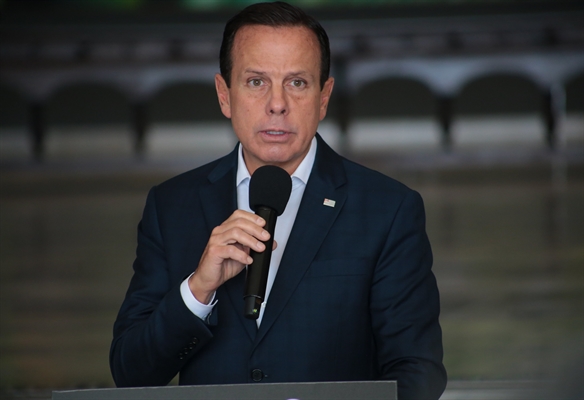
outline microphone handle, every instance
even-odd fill
[[[251,319],[257,319],[259,316],[261,305],[265,297],[266,287],[272,253],[273,241],[277,216],[276,211],[267,207],[261,206],[256,209],[256,214],[263,218],[266,222],[264,229],[270,233],[270,238],[266,241],[262,241],[266,246],[264,252],[249,251],[253,261],[247,268],[244,300],[245,304],[244,313],[245,317]]]

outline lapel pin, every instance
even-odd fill
[[[330,207],[335,207],[336,201],[334,200],[329,199],[325,198],[323,204],[324,205]]]

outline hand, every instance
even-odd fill
[[[258,216],[243,210],[236,210],[227,220],[213,230],[196,270],[189,280],[189,287],[195,298],[203,304],[208,304],[217,288],[225,282],[240,273],[242,269],[253,261],[249,254],[249,250],[252,249],[257,252],[265,251],[265,245],[261,242],[268,240],[271,235],[263,227],[266,221]]]

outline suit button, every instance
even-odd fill
[[[251,377],[252,375],[252,380],[255,382],[261,382],[264,377],[264,376],[263,372],[259,369],[254,369],[252,372]]]

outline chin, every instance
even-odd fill
[[[261,159],[267,162],[276,163],[284,163],[290,161],[293,157],[293,153],[282,149],[281,146],[270,146],[270,148],[260,153],[262,155]]]

